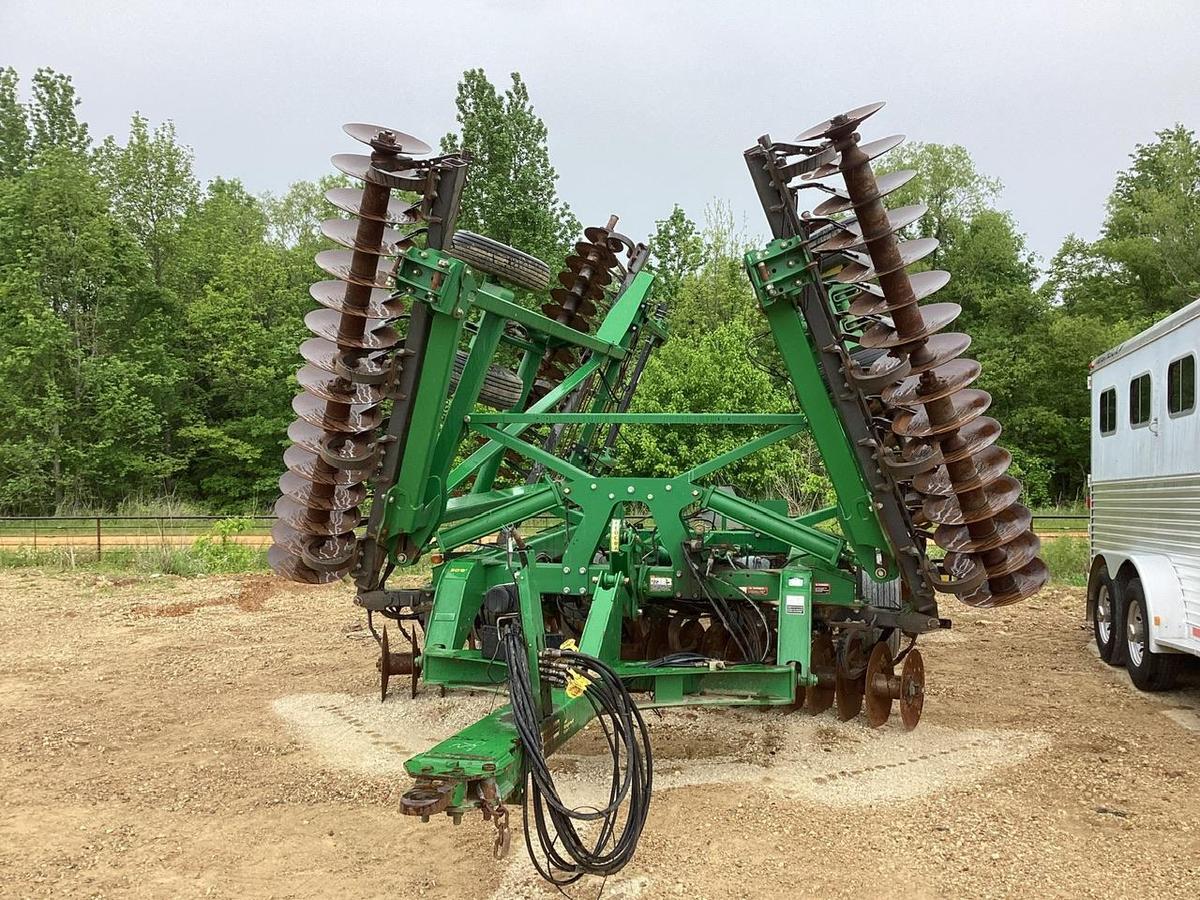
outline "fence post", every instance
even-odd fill
[[[36,554],[38,547],[38,542],[37,521],[36,517],[33,521],[33,548]]]
[[[102,553],[101,546],[101,518],[98,514],[96,517],[96,558],[98,562],[101,558]]]

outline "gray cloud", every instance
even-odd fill
[[[984,172],[1003,179],[1003,199],[1038,252],[1048,259],[1068,232],[1094,237],[1113,178],[1135,145],[1172,123],[1200,124],[1200,8],[1194,0],[1133,3],[773,2],[457,2],[437,4],[279,2],[209,3],[6,0],[0,7],[0,59],[27,75],[43,64],[74,75],[94,135],[123,134],[135,108],[152,120],[175,119],[181,138],[194,147],[199,175],[240,177],[253,191],[279,191],[292,181],[329,172],[328,155],[349,148],[338,127],[351,119],[383,122],[434,141],[454,126],[454,87],[463,68],[482,65],[497,84],[519,69],[548,128],[562,193],[585,223],[619,212],[628,234],[646,234],[676,201],[697,218],[711,198],[726,198],[754,233],[763,228],[740,152],[764,131],[783,138],[836,111],[880,98],[890,102],[871,124],[871,135],[901,130],[916,140],[964,143]]]

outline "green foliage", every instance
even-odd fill
[[[553,268],[558,265],[580,231],[580,224],[567,205],[558,199],[556,185],[558,177],[549,159],[546,124],[534,112],[528,89],[518,73],[511,73],[511,86],[501,95],[481,68],[465,71],[459,84],[456,102],[460,134],[447,134],[440,142],[444,153],[458,148],[470,154],[472,162],[468,184],[464,191],[459,227],[478,232],[539,257]]]
[[[1086,538],[1071,536],[1063,536],[1044,541],[1041,550],[1041,556],[1047,565],[1055,582],[1079,587],[1086,586],[1088,569],[1090,561],[1090,549]]]
[[[260,549],[237,541],[235,537],[252,528],[252,521],[243,517],[231,517],[215,523],[209,533],[197,539],[190,550],[198,569],[206,573],[228,573],[248,571],[261,566],[256,564],[263,554]]]
[[[649,242],[651,253],[652,268],[656,276],[655,295],[660,301],[670,304],[680,291],[684,277],[696,274],[704,259],[705,249],[703,239],[694,223],[677,203],[668,218],[656,221],[656,229]]]

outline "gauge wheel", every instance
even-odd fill
[[[487,237],[468,231],[456,231],[452,237],[448,251],[452,255],[468,263],[475,268],[513,285],[535,291],[543,291],[549,286],[550,268],[540,259]]]
[[[509,410],[520,401],[524,385],[516,373],[502,367],[493,365],[487,371],[478,399],[481,404],[497,410]],[[469,355],[466,351],[457,351],[453,361],[453,370],[451,378],[451,386],[456,387],[460,379]]]
[[[1182,656],[1177,654],[1151,652],[1149,642],[1149,625],[1143,589],[1139,578],[1133,577],[1126,585],[1124,592],[1124,615],[1126,659],[1126,667],[1135,686],[1144,691],[1158,691],[1169,690],[1175,685]]]
[[[1118,638],[1117,612],[1119,607],[1115,586],[1108,574],[1106,568],[1100,567],[1093,578],[1091,605],[1093,631],[1100,658],[1109,665],[1120,666],[1123,661],[1120,655],[1120,642]]]

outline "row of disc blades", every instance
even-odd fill
[[[962,311],[955,303],[920,303],[948,283],[950,274],[937,270],[909,274],[907,267],[932,254],[939,244],[935,239],[901,240],[897,234],[927,211],[919,204],[887,210],[882,198],[905,185],[916,173],[906,169],[876,177],[870,161],[902,143],[900,135],[860,144],[857,126],[884,105],[878,102],[834,117],[797,135],[796,144],[820,142],[811,149],[818,166],[802,177],[811,181],[840,174],[845,187],[823,186],[829,197],[809,215],[832,224],[815,232],[811,248],[823,264],[841,264],[832,279],[859,288],[846,316],[847,332],[859,333],[860,357],[874,356],[869,364],[850,364],[848,375],[887,430],[879,461],[904,488],[914,525],[932,529],[932,538],[946,553],[937,573],[937,587],[976,607],[1002,606],[1034,595],[1049,579],[1028,510],[1018,502],[1021,484],[1006,472],[1013,457],[997,444],[1002,426],[987,414],[991,395],[972,386],[980,374],[980,364],[963,356],[971,341],[967,334],[945,331]]]
[[[312,285],[310,295],[320,305],[304,318],[312,336],[299,348],[304,363],[297,376],[302,390],[291,403],[297,417],[287,431],[292,444],[283,456],[287,471],[281,478],[269,564],[278,574],[307,584],[333,581],[353,570],[358,549],[354,529],[361,523],[360,506],[367,493],[366,482],[376,466],[376,433],[383,421],[394,350],[402,338],[391,322],[404,311],[390,289],[395,260],[412,245],[399,228],[421,223],[421,204],[410,205],[391,198],[392,188],[424,193],[428,172],[413,159],[432,152],[427,144],[401,132],[380,126],[356,123],[343,126],[346,133],[370,148],[370,153],[344,153],[333,156],[334,167],[362,183],[362,188],[336,188],[325,193],[328,202],[355,218],[322,222],[321,233],[340,248],[319,252],[314,261],[332,278]]]

